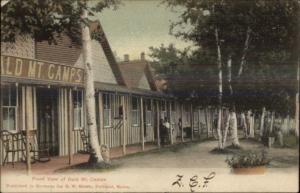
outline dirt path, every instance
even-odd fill
[[[221,154],[214,154],[209,152],[216,147],[218,141],[206,141],[208,142],[182,144],[177,146],[146,153],[138,154],[126,157],[121,158],[113,161],[113,163],[118,165],[123,168],[227,168],[225,161],[226,157],[231,155]],[[299,163],[299,159],[298,158],[299,154],[298,149],[278,148],[270,148],[272,149],[267,149],[268,153],[272,160],[270,167],[277,168],[283,168],[298,167]],[[246,150],[259,150],[264,149],[262,145],[256,142],[241,140],[241,146]]]

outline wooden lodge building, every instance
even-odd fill
[[[21,140],[25,130],[35,131],[38,145],[47,144],[51,156],[60,156],[71,155],[88,149],[86,137],[88,135],[86,121],[86,115],[84,95],[84,83],[85,77],[82,54],[82,47],[74,42],[66,35],[62,35],[55,45],[49,45],[47,41],[38,42],[28,37],[18,37],[15,43],[1,43],[1,163],[21,160],[24,156],[24,144]],[[140,60],[130,61],[128,55],[123,62],[117,63],[104,33],[101,41],[92,40],[92,54],[94,77],[98,134],[100,144],[105,144],[109,147],[123,147],[123,153],[126,154],[126,146],[140,144],[143,151],[146,143],[154,143],[160,146],[159,127],[161,119],[167,118],[171,123],[173,130],[170,134],[170,143],[182,141],[186,138],[193,138],[193,133],[178,127],[178,120],[182,118],[182,127],[189,128],[193,125],[192,107],[191,103],[180,103],[173,97],[157,90],[149,65],[142,53]],[[97,21],[90,24],[91,33],[96,30],[102,30],[100,23]],[[5,135],[3,131],[7,131]]]

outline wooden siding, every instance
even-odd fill
[[[103,125],[99,125],[98,130],[100,143],[108,145],[110,147],[118,147],[123,145],[124,141],[124,135],[122,131],[124,122],[122,118],[118,116],[119,109],[122,105],[121,100],[122,95],[113,93],[110,93],[111,99],[111,127],[104,127]],[[142,142],[141,123],[140,121],[138,125],[132,125],[132,115],[131,110],[132,100],[132,96],[125,95],[125,105],[126,112],[123,112],[123,116],[126,116],[126,134],[125,132],[126,145],[141,143]],[[155,112],[153,106],[151,112],[152,114],[151,125],[146,125],[146,131],[145,142],[152,142],[155,140],[154,135],[154,122]],[[96,116],[103,120],[103,110],[100,109],[98,112],[101,112]],[[103,105],[100,105],[104,101],[100,101],[102,97],[98,97],[99,102],[99,108],[103,108]],[[140,119],[140,109],[139,111],[139,115],[138,119]],[[103,124],[103,121],[99,121],[100,124]],[[103,94],[104,93],[99,93],[98,96]],[[100,134],[103,133],[103,136]],[[101,114],[102,111],[102,116]]]
[[[110,65],[106,56],[101,46],[98,41],[94,40],[92,40],[92,59],[93,63],[92,64],[94,76],[94,81],[105,83],[117,84],[117,81],[115,76]],[[98,75],[102,74],[101,75],[101,76]]]
[[[102,95],[105,93],[98,93],[97,102],[97,108],[99,140],[100,144],[107,144],[110,148],[123,146],[123,148],[129,145],[142,143],[143,137],[142,139],[141,120],[137,126],[132,125],[132,101],[133,97],[138,99],[139,103],[142,101],[140,96],[110,92],[111,104],[111,115],[112,119],[111,127],[103,127],[103,106]],[[52,142],[58,145],[58,156],[65,156],[70,153],[76,153],[82,151],[84,149],[80,134],[80,130],[71,129],[73,135],[69,137],[70,127],[75,127],[70,121],[72,121],[73,111],[72,98],[69,93],[73,91],[69,88],[60,87],[62,88],[55,88],[57,92],[57,105],[56,109],[57,117],[57,128],[58,136],[57,141]],[[158,142],[157,136],[158,124],[157,126],[159,113],[155,104],[159,103],[159,109],[161,109],[163,104],[166,110],[165,114],[169,117],[176,121],[171,123],[175,131],[174,136],[180,136],[182,131],[179,131],[177,123],[180,116],[180,111],[181,105],[177,102],[175,102],[175,109],[171,113],[171,100],[158,99],[143,97],[143,101],[151,100],[151,124],[145,124],[146,127],[144,136],[145,142]],[[19,113],[21,118],[19,122],[21,127],[25,129],[23,126],[25,108],[24,103],[26,95],[24,93],[25,87],[21,87],[19,94],[20,101],[19,104],[20,108]],[[32,105],[33,109],[33,128],[39,128],[36,122],[37,114],[36,108],[39,108],[36,102],[38,96],[34,86],[32,89],[32,97],[33,101]],[[143,110],[145,114],[145,122],[147,119],[147,112],[146,103],[144,103],[144,109],[139,109],[139,120],[141,117],[141,110]],[[126,118],[119,117],[119,111],[121,106],[124,106],[123,111],[123,115]],[[84,118],[84,128],[87,134],[86,120]],[[19,161],[22,156],[20,153],[17,157]],[[83,109],[85,109],[85,102],[83,102]],[[69,151],[70,143],[72,149]],[[142,107],[140,103],[138,108]],[[40,133],[45,132],[43,129]],[[164,100],[164,104],[160,102]],[[55,132],[52,128],[51,132]],[[72,141],[68,141],[71,137]]]

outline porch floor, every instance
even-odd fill
[[[31,165],[32,169],[31,169],[33,174],[51,174],[60,169],[86,162],[87,162],[89,158],[89,154],[74,154],[73,157],[73,163],[69,166],[68,160],[68,156],[59,156],[51,157],[51,160],[47,162],[42,163],[40,162],[36,162],[32,164]],[[22,162],[17,162],[14,166],[10,163],[4,165],[6,166],[1,166],[1,170],[0,170],[2,174],[15,173],[26,173],[26,163]],[[126,155],[137,153],[142,151],[142,147],[140,143],[135,145],[130,145],[126,146]],[[112,159],[116,158],[124,156],[123,155],[123,148],[121,147],[110,148],[110,158]],[[143,151],[149,151],[158,148],[156,144],[150,144],[146,143],[145,146],[145,150]]]

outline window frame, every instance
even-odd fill
[[[171,109],[171,113],[170,120],[171,124],[175,124],[176,122],[176,106],[175,101],[171,101],[171,107],[170,111]]]
[[[132,102],[131,107],[132,121],[131,119],[132,125],[133,126],[139,126],[140,124],[139,109],[140,105],[139,104],[139,98],[134,96],[133,96],[131,100]],[[136,100],[136,108],[135,110],[133,103],[134,105],[133,101]],[[135,120],[134,118],[135,116]],[[137,122],[134,122],[135,121]]]
[[[186,118],[185,122],[187,123],[190,123],[191,118],[189,106],[187,105],[185,105],[185,120]]]
[[[18,127],[18,118],[19,102],[18,91],[18,87],[14,85],[8,84],[10,85],[3,85],[2,89],[1,90],[1,96],[4,90],[5,91],[4,89],[8,89],[8,92],[5,93],[8,93],[8,105],[5,104],[4,106],[3,101],[3,95],[1,98],[1,111],[2,121],[1,128],[12,132],[16,132],[19,130]],[[9,116],[10,109],[14,109],[14,128],[12,129],[8,128],[4,128],[4,109],[7,109],[7,112],[8,116],[6,117],[10,117]],[[14,90],[15,88],[15,105],[12,105],[11,102],[12,101],[11,96],[11,92],[12,86]]]
[[[153,120],[152,105],[152,100],[150,99],[146,99],[146,124],[147,126],[151,126],[153,121],[151,120]]]
[[[73,96],[73,125],[74,123],[73,129],[76,130],[80,130],[84,128],[84,108],[83,110],[84,103],[83,94],[83,90],[73,90],[72,94],[76,94],[76,98],[77,100],[75,101],[78,101],[79,96],[78,94],[79,92],[81,96],[81,100],[80,103],[81,101],[80,105],[81,104],[80,108],[77,109],[80,109],[80,121],[81,119],[80,123],[81,123],[79,127],[77,127],[75,123],[76,119],[75,114],[75,108],[76,110],[75,106],[74,95]]]
[[[103,93],[103,97],[102,95],[103,101],[102,100],[103,106],[103,117],[102,115],[103,121],[103,126],[104,128],[108,128],[112,127],[112,102],[111,104],[112,99],[112,95],[108,93]],[[105,114],[108,113],[108,122],[105,121]],[[106,103],[107,101],[107,105]]]

